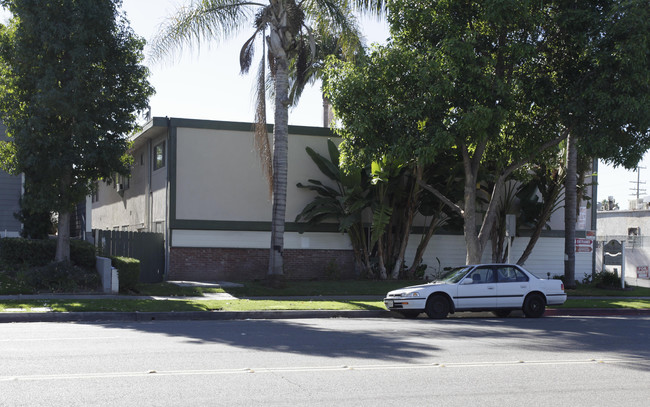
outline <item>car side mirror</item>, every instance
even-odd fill
[[[466,278],[462,281],[461,285],[468,285],[473,284],[473,280],[470,278]]]

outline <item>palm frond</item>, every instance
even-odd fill
[[[150,42],[149,49],[149,55],[155,62],[167,57],[173,56],[184,47],[191,49],[195,46],[200,46],[202,42],[211,41],[219,42],[231,37],[238,32],[241,28],[249,25],[255,9],[264,6],[264,4],[249,1],[235,0],[195,0],[188,6],[184,6],[180,8],[163,22],[159,27],[158,32]]]
[[[273,184],[272,151],[269,138],[266,120],[266,66],[264,58],[262,58],[259,66],[255,91],[256,108],[254,130],[254,144],[259,157],[263,173],[269,185],[269,196],[272,196]]]
[[[252,36],[245,42],[240,51],[240,55],[239,59],[240,65],[240,73],[247,74],[251,66],[254,54],[254,42],[258,33],[257,30],[253,36]]]
[[[352,0],[356,9],[362,13],[372,15],[379,17],[386,15],[387,9],[387,0]]]

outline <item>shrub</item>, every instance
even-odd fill
[[[42,266],[46,265],[54,259],[56,247],[56,241],[52,240],[34,240],[19,238],[5,238],[0,240],[0,256],[5,264],[10,267],[29,266]]]
[[[120,292],[127,292],[131,290],[135,290],[139,281],[140,269],[140,261],[136,259],[116,256],[111,256],[112,266],[118,269],[119,287]]]
[[[96,255],[95,246],[91,243],[81,240],[71,240],[70,245],[70,253],[71,261],[73,264],[84,268],[93,269],[96,267]]]
[[[30,294],[34,293],[34,289],[28,286],[23,279],[18,279],[13,275],[0,271],[0,295],[21,294]]]
[[[20,277],[29,286],[37,290],[45,290],[55,292],[73,292],[81,290],[96,290],[99,285],[99,276],[95,269],[86,269],[74,265],[69,262],[56,262],[43,266],[31,268],[21,273]]]
[[[596,274],[593,280],[597,287],[606,288],[621,288],[621,279],[616,273],[607,271],[603,271]]]
[[[35,240],[20,238],[5,238],[0,240],[0,262],[5,264],[8,267],[33,266],[44,266],[49,264],[54,259],[56,251],[56,240],[52,239],[42,240]],[[70,245],[70,252],[72,264],[88,269],[95,268],[95,248],[91,243],[78,240],[71,240]]]

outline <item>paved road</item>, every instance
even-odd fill
[[[461,318],[438,321],[387,319],[324,319],[224,321],[171,321],[80,323],[26,323],[2,324],[0,331],[0,406],[179,406],[366,406],[389,405],[501,406],[546,405],[600,406],[607,405],[646,406],[650,397],[650,317],[559,317],[536,319]]]

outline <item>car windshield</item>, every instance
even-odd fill
[[[467,273],[472,267],[465,266],[461,267],[454,268],[450,270],[442,276],[439,281],[450,283],[458,283]]]

